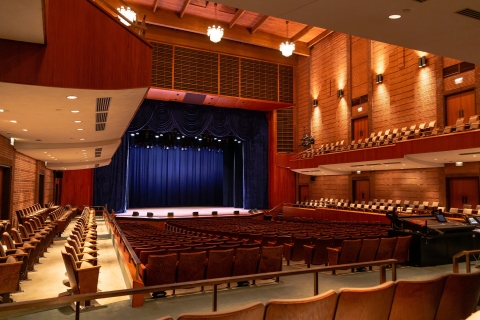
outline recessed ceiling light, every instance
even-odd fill
[[[395,14],[394,15],[390,15],[389,18],[392,19],[397,19],[401,18],[401,15]]]
[[[0,112],[4,112],[4,109],[0,109]]]
[[[80,150],[83,151],[87,151],[85,150]]]
[[[72,113],[79,113],[79,110],[71,110]]]
[[[82,138],[80,140],[82,141],[86,139]]]
[[[10,120],[11,123],[17,123],[17,121],[15,120]]]
[[[46,153],[48,152],[43,152]]]
[[[81,131],[83,130],[83,128],[79,128],[76,130]]]
[[[77,96],[70,95],[65,98],[72,100],[77,99]]]
[[[21,129],[26,132],[27,131],[29,130],[26,129]]]
[[[434,160],[437,160],[437,158],[434,158]]]
[[[76,120],[73,122],[77,123],[81,123],[81,120]]]

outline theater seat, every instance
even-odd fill
[[[464,274],[449,274],[447,277],[442,295],[435,319],[436,320],[449,320],[464,319],[470,316],[475,311],[480,295],[480,272],[474,272],[476,273]]]
[[[410,236],[398,237],[396,243],[392,258],[398,260],[399,264],[403,263],[405,264],[408,259],[409,255],[409,250],[412,239],[412,238],[411,234]]]
[[[304,260],[304,246],[306,245],[310,245],[312,240],[311,237],[296,237],[293,243],[291,244],[287,243],[283,244],[283,253],[284,257],[287,261],[287,265],[291,264],[290,263],[290,260],[295,261],[299,261]]]
[[[358,239],[359,240],[344,240],[341,248],[327,248],[329,265],[331,266],[338,265],[354,263],[357,261],[358,256],[361,246],[362,240]],[[335,270],[333,270],[331,274],[335,274]]]
[[[171,284],[175,282],[176,267],[177,259],[177,254],[170,254],[166,255],[151,255],[148,257],[148,261],[147,265],[141,265],[141,269],[142,271],[141,275],[143,279],[145,286],[150,286],[167,284]]]
[[[334,320],[350,320],[354,319],[377,320],[388,320],[392,302],[394,296],[396,284],[393,282],[387,282],[383,284],[375,287],[355,289],[342,289],[339,294],[337,306],[337,309]]]
[[[309,268],[311,264],[317,265],[326,264],[328,263],[328,254],[327,247],[332,247],[332,239],[326,238],[328,239],[317,238],[312,246],[308,245],[304,246],[304,254],[305,262]]]
[[[443,275],[432,279],[424,281],[397,281],[397,284],[390,314],[389,320],[401,320],[405,319],[412,320],[434,320],[447,276]]]
[[[298,320],[309,320],[313,319],[318,320],[333,320],[337,302],[338,295],[333,289],[320,295],[303,299],[287,299],[283,300],[277,299],[269,301],[266,306],[265,316],[264,320],[289,320],[293,319]]]
[[[20,274],[22,263],[21,261],[17,261],[15,258],[10,256],[6,260],[5,262],[0,263],[0,294],[2,297],[2,302],[7,303],[11,302],[10,297],[10,293],[17,291],[19,282]]]
[[[177,320],[242,320],[263,320],[265,308],[263,304],[259,302],[253,303],[241,308],[230,309],[225,311],[210,312],[198,313],[190,313],[184,314],[179,316]]]

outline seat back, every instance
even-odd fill
[[[389,320],[401,320],[405,319],[414,320],[434,320],[447,276],[443,275],[432,279],[424,281],[397,281],[397,284],[390,314]]]
[[[77,279],[75,269],[76,271],[75,261],[72,255],[62,250],[61,252],[64,263],[72,292],[75,294],[79,294],[80,292],[79,285]]]
[[[180,253],[179,256],[178,269],[177,278],[177,282],[183,282],[200,280],[204,279],[205,273],[206,254],[205,250],[200,252],[188,253]]]
[[[476,273],[464,274],[449,274],[447,277],[436,315],[435,320],[465,319],[471,315],[471,313],[475,311],[480,295],[480,272],[474,272]]]
[[[257,273],[263,273],[281,271],[282,269],[283,246],[276,246],[274,247],[266,247],[262,248],[259,261]]]
[[[381,238],[381,239],[377,253],[375,259],[376,261],[383,260],[391,259],[392,258],[395,247],[396,246],[397,238]]]
[[[180,315],[177,320],[235,320],[263,320],[265,309],[264,305],[258,301],[257,303],[253,303],[243,307],[232,309],[224,311],[208,312],[200,313],[189,313]]]
[[[206,273],[206,279],[218,278],[227,277],[231,276],[232,272],[233,263],[234,255],[234,249],[229,249],[225,250],[210,250],[208,261]]]
[[[20,273],[22,265],[22,261],[17,261],[13,256],[9,256],[4,263],[0,263],[0,294],[11,293],[17,291],[19,283]]]
[[[142,264],[146,265],[148,262],[148,257],[151,255],[159,255],[166,254],[166,250],[158,249],[154,250],[145,250],[140,252],[139,258]]]
[[[323,294],[303,299],[279,299],[271,300],[267,303],[266,307],[264,320],[279,320],[304,319],[333,320],[337,303],[338,295],[334,290],[329,290]]]
[[[293,261],[299,261],[304,260],[304,245],[310,245],[313,238],[309,237],[296,237],[294,241],[292,254],[291,259]]]
[[[260,248],[237,248],[235,256],[233,271],[232,276],[238,276],[243,275],[252,274],[256,273],[259,256]]]
[[[363,262],[374,261],[378,249],[379,247],[380,241],[379,237],[374,239],[363,239],[357,262]]]
[[[342,248],[340,254],[339,263],[337,264],[344,264],[355,263],[357,260],[360,249],[361,248],[362,240],[358,239],[359,240],[344,240],[342,246]]]
[[[146,266],[143,280],[146,286],[168,284],[174,283],[175,281],[176,268],[177,258],[177,254],[168,254],[166,255],[150,255],[148,258],[148,262]]]

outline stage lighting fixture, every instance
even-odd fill
[[[147,212],[147,217],[151,217],[149,218],[153,217],[153,213],[151,212]]]
[[[218,215],[218,212],[216,211],[212,211],[212,215]]]
[[[167,216],[169,217],[173,217],[174,216],[174,212],[168,212]]]
[[[235,210],[234,213],[236,215],[240,214],[239,210]]]
[[[192,215],[194,216],[198,216],[199,214],[199,212],[193,212]]]
[[[132,216],[139,216],[139,212],[134,211],[132,214]]]

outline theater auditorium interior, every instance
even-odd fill
[[[19,0],[0,1],[0,319],[267,319],[419,319],[479,319],[480,286],[480,4],[473,0],[341,0],[222,0],[218,3],[202,0]]]

